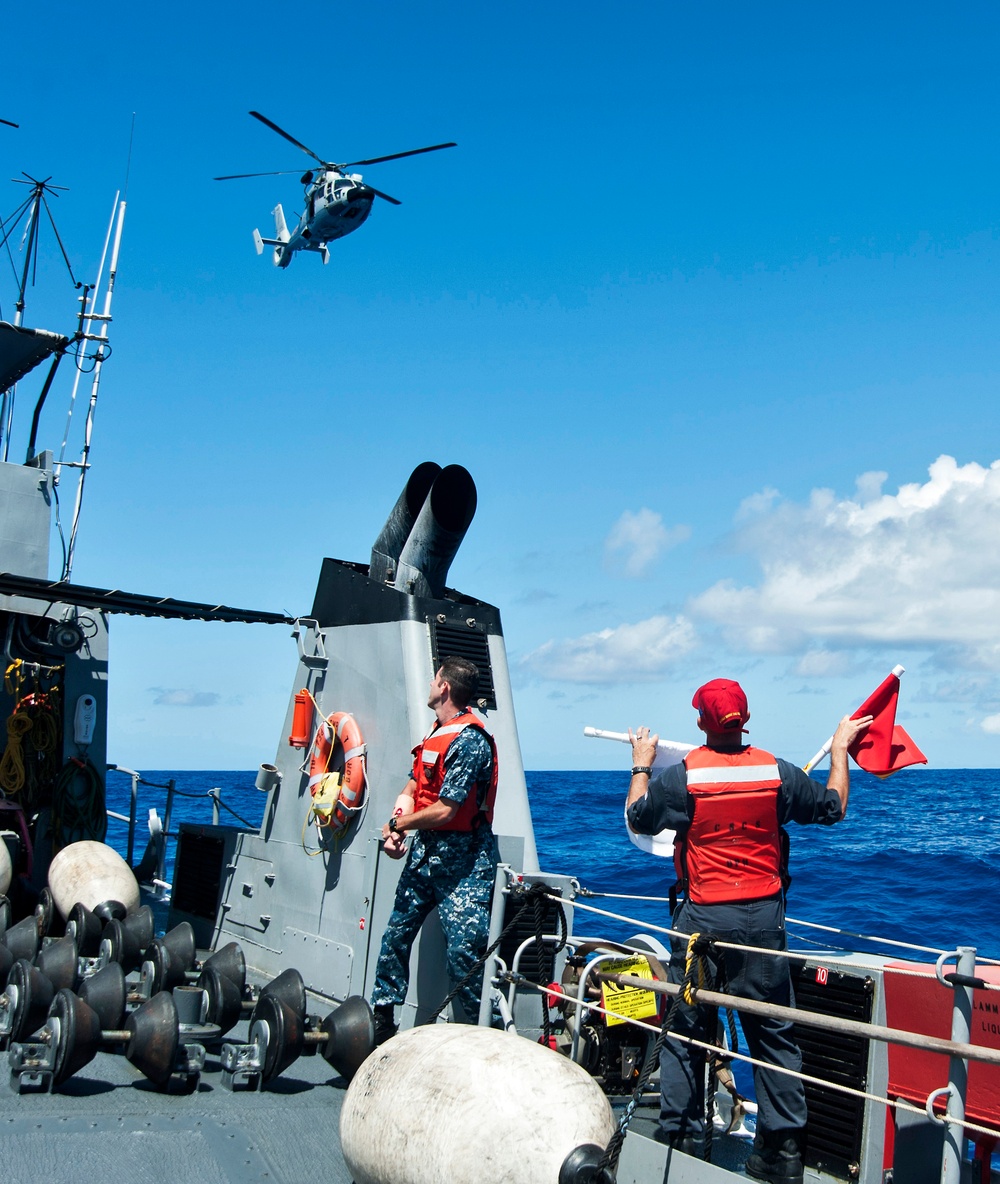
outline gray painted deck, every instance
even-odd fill
[[[5,1059],[0,1089],[0,1142],[5,1184],[123,1180],[131,1184],[258,1184],[312,1184],[351,1184],[351,1177],[340,1155],[339,1117],[346,1084],[320,1056],[303,1056],[264,1092],[232,1092],[223,1088],[217,1048],[210,1049],[198,1089],[191,1095],[165,1095],[150,1084],[121,1055],[102,1053],[54,1094],[19,1094],[11,1086]],[[226,1039],[246,1040],[245,1020]]]

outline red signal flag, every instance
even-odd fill
[[[898,676],[894,673],[889,675],[853,714],[851,718],[858,718],[869,714],[875,717],[871,725],[849,748],[850,754],[862,769],[880,777],[886,777],[907,766],[927,763],[927,759],[904,729],[895,723],[900,681]]]

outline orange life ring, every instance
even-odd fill
[[[363,806],[366,777],[366,746],[359,726],[353,715],[347,712],[335,712],[325,719],[318,728],[312,746],[308,782],[310,794],[315,797],[323,778],[330,770],[330,762],[333,750],[339,744],[343,751],[344,766],[342,784],[338,801],[332,813],[329,828],[334,834],[348,826],[351,816]]]

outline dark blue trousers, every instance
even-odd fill
[[[371,999],[372,1006],[401,1005],[408,992],[410,954],[416,935],[432,910],[436,906],[446,941],[447,972],[453,984],[461,981],[470,972],[488,945],[492,897],[498,856],[492,832],[486,828],[474,835],[451,832],[418,832],[397,885],[394,908],[384,932]],[[470,1024],[478,1021],[483,975],[483,968],[459,991],[458,998]]]
[[[684,900],[674,916],[673,927],[687,933],[709,934],[725,941],[777,950],[786,949],[783,902],[777,898],[737,904],[700,905]],[[704,1134],[706,1051],[666,1038],[661,1053],[661,1127],[665,1136]],[[721,991],[755,1000],[795,1006],[787,960],[760,953],[719,951],[718,962],[711,962],[712,970],[722,972]],[[803,1129],[807,1116],[804,1087],[799,1078],[754,1067],[754,1077],[758,1106],[758,1131],[778,1132]],[[789,1022],[738,1013],[750,1055],[769,1063],[801,1071],[802,1059]],[[716,1014],[712,1007],[693,1007],[681,1001],[671,1030],[705,1041],[715,1040]],[[671,983],[684,981],[686,941],[674,938],[669,973]]]

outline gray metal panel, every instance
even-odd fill
[[[223,904],[219,942],[235,938],[245,944],[250,963],[266,974],[275,974],[302,957],[314,990],[329,999],[370,992],[381,936],[390,913],[402,862],[391,860],[380,852],[380,830],[411,773],[411,750],[429,730],[434,717],[426,705],[428,687],[434,672],[429,624],[408,614],[408,619],[347,624],[317,629],[302,623],[299,639],[299,662],[274,763],[282,774],[279,787],[271,792],[260,836],[243,835]],[[319,836],[314,826],[303,829],[309,805],[307,753],[289,746],[295,690],[309,687],[324,715],[346,710],[356,717],[367,746],[368,794],[363,812],[340,836]],[[484,721],[499,745],[500,780],[495,830],[524,854],[524,867],[538,866],[502,635],[488,639],[498,706]],[[408,1014],[433,1010],[449,990],[439,926],[432,915],[415,945]]]
[[[663,1145],[644,1135],[630,1132],[624,1143],[616,1177],[617,1184],[652,1184],[656,1182],[669,1180],[669,1184],[732,1184],[734,1173],[726,1168],[707,1163],[675,1151],[671,1152]]]
[[[100,612],[84,612],[75,617],[85,632],[85,642],[77,653],[65,654],[60,651],[39,654],[34,660],[64,666],[62,677],[64,724],[61,754],[62,763],[81,755],[81,750],[74,740],[74,719],[77,700],[84,694],[94,695],[96,703],[96,721],[92,740],[85,753],[103,781],[106,775],[107,757],[108,674],[108,625],[106,617]],[[38,602],[12,602],[0,597],[0,609],[6,608],[27,618],[47,616],[56,622],[73,613],[73,605]],[[35,831],[33,886],[38,890],[45,885],[51,853],[51,832],[44,822]],[[13,706],[0,688],[0,699]],[[85,788],[82,776],[73,784]],[[0,465],[0,481],[4,475],[2,469],[16,467]],[[38,474],[39,470],[26,469],[25,472]],[[48,806],[42,811],[47,817]]]
[[[50,470],[5,463],[0,463],[0,570],[13,572],[19,575],[43,579],[48,576],[50,523],[51,517],[51,474]]]
[[[495,833],[523,837],[524,850],[520,868],[526,872],[535,872],[539,870],[538,860],[518,734],[504,640],[502,635],[492,635],[488,639],[498,709],[487,717],[487,726],[493,733],[497,743],[500,771],[494,826]]]

